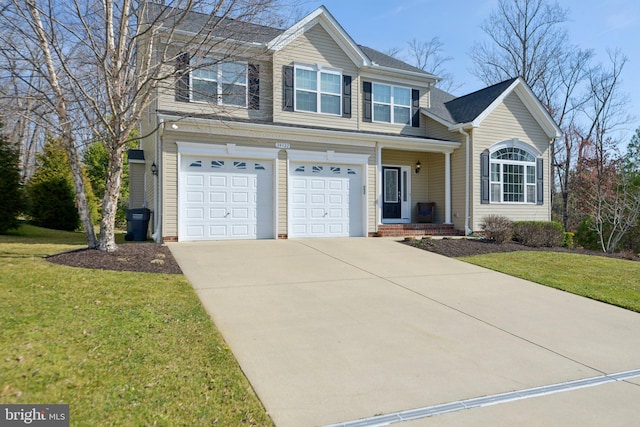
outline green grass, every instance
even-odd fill
[[[498,253],[459,258],[464,261],[548,286],[625,308],[633,311],[640,312],[640,262],[586,255],[553,252],[520,251],[507,253]]]
[[[0,237],[0,395],[0,403],[66,403],[70,405],[71,425],[91,426],[100,425],[273,425],[229,350],[184,276],[90,270],[56,265],[41,259],[45,255],[81,247],[84,239],[83,234],[54,231],[23,225],[16,233]]]

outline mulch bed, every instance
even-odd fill
[[[519,251],[547,251],[573,253],[597,256],[602,256],[625,259],[629,260],[640,261],[640,257],[627,253],[606,254],[602,252],[591,251],[578,248],[572,249],[557,247],[528,247],[516,242],[510,242],[498,244],[491,240],[485,239],[448,239],[443,239],[407,240],[405,244],[436,253],[449,257],[461,257],[479,255],[491,253],[499,253]]]
[[[53,255],[46,258],[50,262],[69,266],[94,269],[141,272],[173,274],[182,274],[181,270],[167,246],[154,243],[127,243],[118,245],[117,250],[111,253],[92,249],[82,249]]]
[[[176,274],[182,274],[181,269],[173,257],[167,246],[154,243],[127,243],[119,245],[117,251],[110,253],[89,249],[84,249],[53,255],[46,258],[50,262],[76,267],[108,270]],[[509,252],[525,250],[534,251],[548,251],[576,253],[599,256],[605,256],[640,261],[640,258],[631,254],[608,254],[580,249],[554,248],[537,248],[527,247],[515,242],[511,242],[500,244],[484,239],[444,239],[408,240],[403,243],[449,257],[461,257],[492,253]]]

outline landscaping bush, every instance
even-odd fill
[[[574,248],[574,237],[575,233],[571,232],[564,232],[563,234],[563,238],[562,247],[565,247],[570,249]]]
[[[556,222],[538,221],[519,221],[513,223],[513,236],[515,240],[527,246],[534,247],[554,247],[559,246],[563,243],[564,237],[564,230],[562,225]]]
[[[513,233],[513,224],[511,220],[503,216],[497,215],[488,215],[483,218],[480,226],[487,238],[493,240],[497,243],[501,244],[511,240]]]
[[[592,222],[589,218],[584,218],[580,223],[575,233],[574,237],[574,241],[575,245],[581,247],[585,249],[597,251],[602,251],[602,247],[597,232],[593,229]]]
[[[22,198],[20,173],[18,164],[19,160],[19,151],[5,139],[4,136],[0,135],[0,193],[2,196],[2,203],[0,203],[0,234],[4,233],[9,230],[17,228],[18,226],[17,216],[21,213],[23,207]],[[3,126],[0,123],[0,131]]]
[[[75,204],[75,194],[72,185],[65,177],[59,176],[50,178],[31,183],[27,188],[30,201],[30,212],[33,224],[38,226],[60,230],[73,231],[79,227],[79,216]]]

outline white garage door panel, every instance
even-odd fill
[[[363,203],[362,180],[363,168],[359,166],[345,165],[319,164],[307,162],[291,162],[290,166],[289,223],[289,236],[293,238],[300,237],[336,237],[363,236]]]
[[[273,165],[271,161],[240,159],[219,159],[200,156],[183,156],[181,162],[180,234],[180,240],[212,240],[274,238],[273,213]]]

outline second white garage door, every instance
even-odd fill
[[[314,237],[334,237],[363,236],[363,204],[364,200],[363,175],[363,170],[362,166],[336,164],[310,163],[302,163],[292,162],[289,166],[289,227],[288,234],[289,238]]]

